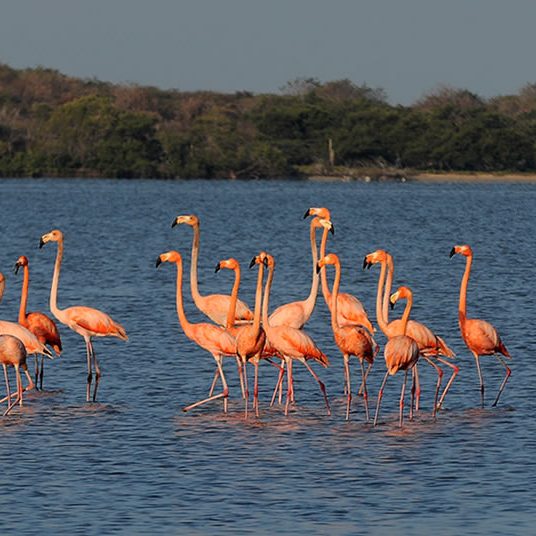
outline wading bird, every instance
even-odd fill
[[[196,307],[214,322],[225,327],[231,299],[230,295],[214,294],[202,296],[199,292],[198,287],[198,258],[200,239],[200,222],[196,215],[178,215],[172,223],[172,227],[181,224],[186,224],[192,227],[193,231],[193,238],[191,256],[190,279],[191,293]],[[243,301],[237,300],[235,323],[244,323],[251,322],[253,318],[253,314],[247,305]]]
[[[167,262],[175,264],[177,268],[176,297],[176,305],[179,322],[183,331],[188,338],[207,351],[211,354],[216,362],[222,382],[223,388],[222,392],[191,404],[182,410],[187,411],[208,402],[218,399],[223,398],[223,404],[224,412],[227,413],[228,403],[228,385],[224,374],[222,361],[224,356],[236,357],[236,343],[234,337],[222,327],[207,323],[190,323],[187,318],[184,311],[182,291],[183,273],[183,267],[182,258],[179,252],[175,251],[169,251],[160,255],[156,261],[157,269],[162,263]]]
[[[345,378],[347,398],[346,420],[349,420],[350,410],[352,397],[351,390],[349,359],[352,355],[357,357],[360,363],[362,377],[365,412],[367,423],[369,419],[368,400],[365,371],[363,363],[365,359],[369,364],[372,364],[378,348],[369,331],[362,326],[354,325],[348,325],[340,326],[337,321],[337,300],[341,274],[341,268],[338,256],[334,254],[329,254],[318,261],[318,270],[327,265],[333,265],[335,268],[335,279],[333,285],[331,296],[331,324],[335,341],[343,356],[345,373]]]
[[[59,357],[62,350],[62,345],[58,329],[54,321],[44,313],[38,312],[34,312],[26,313],[28,297],[29,281],[29,264],[27,256],[22,256],[17,260],[14,269],[16,275],[20,267],[23,267],[24,272],[19,311],[18,322],[34,334],[40,342],[51,347]],[[39,368],[36,355],[35,383],[39,383],[39,388],[42,389],[44,372],[44,356],[41,356],[41,363]]]
[[[328,398],[324,385],[308,363],[307,360],[315,360],[325,367],[329,366],[329,361],[327,357],[307,334],[301,330],[284,325],[272,326],[268,317],[269,297],[274,274],[275,262],[274,258],[265,252],[261,252],[255,262],[266,262],[268,267],[268,276],[265,288],[262,307],[262,322],[270,343],[275,349],[278,355],[284,359],[286,365],[287,381],[288,388],[284,415],[288,415],[290,401],[294,399],[292,373],[292,361],[296,360],[302,363],[316,380],[323,394],[328,414],[331,414]],[[283,376],[281,373],[278,382],[282,381]]]
[[[57,242],[57,252],[52,281],[49,306],[52,313],[57,320],[84,338],[86,349],[88,370],[86,392],[86,401],[90,401],[91,386],[94,368],[95,374],[95,382],[92,400],[96,402],[97,391],[101,375],[100,369],[92,342],[92,337],[105,337],[110,336],[119,338],[123,340],[128,340],[126,332],[122,325],[115,321],[107,314],[99,310],[85,306],[72,306],[65,309],[60,309],[57,304],[57,296],[64,245],[63,233],[56,229],[41,236],[39,247],[42,248],[47,242]]]
[[[512,358],[501,339],[496,329],[489,322],[479,319],[471,319],[467,318],[466,309],[466,299],[468,283],[470,277],[473,254],[471,247],[467,245],[455,245],[450,252],[450,257],[460,254],[466,257],[466,265],[460,288],[459,305],[459,324],[462,338],[467,346],[474,356],[480,383],[481,401],[482,407],[484,404],[484,383],[479,360],[479,357],[483,355],[496,355],[499,360],[506,370],[506,374],[501,384],[493,406],[497,405],[500,396],[511,374],[511,370],[503,359],[497,354],[501,354],[508,358]]]
[[[415,367],[419,358],[419,349],[417,343],[410,337],[406,334],[406,330],[412,305],[412,294],[409,288],[405,287],[400,287],[390,298],[391,304],[402,298],[406,298],[407,302],[402,318],[402,322],[397,327],[397,329],[390,333],[388,341],[384,349],[384,353],[387,370],[379,390],[374,421],[374,426],[377,425],[381,402],[388,377],[395,374],[399,370],[404,371],[404,379],[402,387],[400,401],[399,424],[402,428],[403,421],[404,399],[407,380],[407,372]]]
[[[375,331],[368,317],[366,310],[358,298],[350,294],[340,292],[338,296],[337,321],[340,326],[348,324],[353,325],[360,325],[365,327],[372,333]],[[316,216],[322,218],[331,222],[330,211],[326,208],[311,207],[305,213],[304,218],[311,216]],[[322,270],[321,277],[321,286],[324,299],[329,310],[332,302],[326,272]],[[320,253],[319,255],[322,259],[326,254],[326,247],[329,229],[324,226],[321,242]],[[332,233],[333,235],[333,226],[331,226]]]
[[[440,407],[451,385],[459,371],[458,367],[440,357],[442,355],[449,357],[455,357],[454,353],[443,340],[423,324],[414,320],[408,320],[407,334],[416,341],[421,355],[436,371],[438,375],[433,413],[435,417],[437,407]],[[381,263],[381,267],[378,285],[376,305],[377,323],[386,337],[400,329],[401,319],[396,319],[389,322],[389,301],[394,273],[394,263],[391,255],[384,250],[377,250],[364,258],[363,268],[370,268],[373,264]],[[431,359],[432,357],[454,370],[438,402],[438,394],[443,372]],[[418,384],[418,378],[417,367],[414,368],[415,382],[412,393],[416,398],[416,410],[419,406],[420,388]]]
[[[1,334],[0,337],[0,362],[3,366],[6,385],[7,396],[5,398],[8,402],[7,410],[4,412],[4,416],[8,414],[14,406],[19,402],[22,407],[23,399],[23,394],[22,383],[20,373],[20,368],[27,369],[26,362],[27,354],[23,343],[17,338],[10,335]],[[17,390],[17,397],[15,401],[11,402],[12,394],[11,396],[7,366],[13,366],[16,374]]]

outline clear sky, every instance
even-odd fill
[[[188,90],[276,92],[288,81],[301,77],[313,77],[326,81],[348,78],[355,83],[384,88],[391,103],[411,104],[441,83],[472,91],[484,97],[516,93],[526,83],[535,82],[536,22],[536,1],[530,0],[0,0],[0,61],[16,68],[42,66],[53,68],[72,76]]]

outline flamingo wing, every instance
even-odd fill
[[[270,324],[272,327],[279,326],[288,326],[297,329],[301,329],[304,325],[306,321],[304,314],[303,302],[298,301],[285,304],[280,306],[273,311],[269,318]]]
[[[66,323],[76,331],[76,327],[80,328],[92,336],[116,336],[126,340],[127,336],[124,328],[105,313],[96,309],[84,306],[75,306],[67,309],[63,312],[66,318]]]
[[[463,331],[464,339],[469,348],[474,351],[479,355],[490,355],[499,352],[508,357],[510,356],[501,340],[497,331],[493,325],[486,321],[479,319],[467,319],[464,324]],[[505,354],[503,350],[507,351]]]
[[[374,332],[374,328],[369,320],[367,312],[360,301],[353,295],[345,293],[338,294],[337,307],[337,318],[339,325],[356,324],[364,326],[372,333]]]
[[[303,331],[291,328],[280,330],[280,336],[288,350],[282,353],[289,356],[298,358],[302,357],[306,359],[313,359],[319,361],[326,368],[329,364],[329,360],[325,354],[319,349],[310,336]]]
[[[220,294],[214,294],[202,297],[201,311],[214,322],[222,326],[226,325],[227,316],[231,303],[231,296]],[[253,321],[253,314],[246,304],[242,300],[237,300],[235,314],[235,322]]]
[[[47,344],[54,348],[58,355],[62,352],[62,345],[59,331],[55,322],[49,317],[46,314],[38,312],[32,312],[27,315],[26,320],[27,325],[26,326],[42,343]]]

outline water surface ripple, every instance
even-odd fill
[[[19,255],[28,255],[31,269],[30,309],[46,310],[56,246],[37,247],[41,235],[58,226],[65,233],[65,254],[59,292],[60,307],[83,303],[103,309],[125,325],[131,340],[96,340],[95,347],[103,368],[98,404],[85,404],[85,357],[83,339],[63,327],[64,355],[46,366],[44,393],[30,393],[23,408],[0,420],[0,529],[2,534],[333,534],[533,534],[536,508],[534,369],[531,365],[536,349],[533,333],[536,305],[531,295],[536,259],[534,224],[536,189],[534,185],[425,184],[178,181],[48,180],[0,180],[0,270],[6,274],[6,295],[0,306],[0,319],[16,319],[21,278],[10,271]],[[233,281],[230,272],[213,273],[216,262],[234,255],[244,266],[241,297],[252,305],[256,274],[245,267],[261,248],[270,251],[277,260],[271,307],[308,295],[311,271],[308,225],[301,217],[309,206],[329,206],[336,231],[328,246],[342,257],[342,289],[359,295],[373,319],[378,269],[360,271],[364,255],[380,247],[390,250],[396,262],[396,285],[407,284],[414,290],[414,317],[427,323],[457,351],[461,372],[436,423],[429,416],[434,376],[422,366],[423,411],[401,430],[396,426],[400,378],[390,380],[382,406],[381,426],[374,429],[364,423],[361,403],[356,398],[350,423],[344,422],[343,361],[333,342],[326,306],[320,298],[307,330],[331,359],[331,368],[319,371],[331,398],[334,415],[327,417],[317,386],[302,367],[295,367],[297,405],[286,418],[281,407],[267,408],[277,371],[268,365],[261,366],[261,418],[244,421],[234,362],[224,364],[231,387],[230,413],[223,416],[220,402],[183,414],[181,407],[206,395],[214,369],[213,358],[186,339],[178,326],[174,298],[175,272],[172,266],[153,267],[157,254],[174,248],[182,252],[188,269],[192,229],[170,226],[176,214],[196,213],[201,221],[200,288],[203,293],[228,292]],[[488,389],[486,408],[480,408],[475,363],[460,339],[457,322],[458,290],[464,267],[463,258],[448,259],[452,245],[469,242],[475,253],[468,300],[470,313],[495,323],[512,355],[513,375],[497,408],[489,407],[504,373],[495,357],[481,360]],[[376,395],[384,369],[382,353],[370,376],[370,393]],[[187,292],[186,307],[191,321],[202,321]],[[354,361],[354,382],[359,373]]]

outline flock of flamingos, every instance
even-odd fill
[[[327,208],[309,208],[303,218],[310,217],[310,236],[313,266],[311,290],[307,299],[282,305],[269,314],[269,298],[276,262],[269,253],[262,251],[252,259],[250,267],[258,269],[254,311],[238,298],[241,274],[239,263],[233,258],[220,261],[215,268],[234,270],[234,283],[231,294],[201,295],[198,290],[197,271],[200,236],[199,219],[193,215],[180,215],[174,220],[172,226],[186,224],[193,228],[190,281],[193,303],[213,322],[191,323],[186,317],[183,305],[183,267],[181,254],[175,250],[163,253],[157,258],[156,267],[167,262],[177,266],[176,304],[179,321],[186,336],[214,356],[216,368],[209,396],[186,407],[184,411],[223,398],[223,410],[227,412],[229,390],[223,368],[223,357],[233,357],[236,361],[247,418],[249,394],[246,363],[254,365],[253,409],[259,417],[258,384],[258,366],[262,359],[279,368],[279,373],[271,404],[278,398],[282,403],[282,386],[285,375],[287,379],[285,416],[294,400],[293,363],[301,362],[320,386],[329,415],[331,411],[325,386],[308,362],[312,360],[327,368],[329,360],[303,328],[313,313],[319,286],[330,312],[334,340],[343,355],[347,421],[350,417],[352,397],[350,357],[355,356],[360,363],[361,385],[358,394],[362,395],[366,421],[369,421],[367,377],[379,349],[373,337],[375,331],[361,302],[353,295],[339,292],[341,267],[338,255],[326,252],[328,234],[335,231]],[[449,360],[455,354],[440,337],[424,324],[411,319],[412,293],[408,287],[401,287],[391,294],[394,272],[393,257],[386,251],[378,250],[365,256],[363,269],[380,264],[376,306],[377,324],[388,340],[384,348],[386,371],[377,397],[374,425],[378,422],[381,401],[388,378],[400,371],[404,374],[400,398],[399,425],[403,424],[405,394],[408,372],[412,375],[410,418],[419,407],[420,386],[417,367],[421,359],[434,368],[437,375],[432,413],[434,419],[460,369]],[[23,402],[23,392],[43,385],[44,358],[61,354],[62,344],[56,323],[43,312],[26,313],[29,282],[28,258],[22,256],[16,261],[15,272],[22,268],[24,272],[18,322],[0,321],[0,359],[5,373],[7,409],[4,415]],[[58,286],[64,246],[62,231],[54,230],[41,237],[40,247],[50,242],[58,243],[50,296],[50,310],[56,319],[83,337],[86,345],[87,371],[86,401],[96,400],[101,373],[92,342],[93,337],[113,336],[127,341],[126,329],[102,311],[84,306],[76,306],[60,309],[57,303]],[[466,297],[473,253],[469,245],[455,245],[449,254],[465,256],[466,263],[459,296],[459,324],[462,338],[474,356],[479,379],[482,406],[484,402],[484,385],[479,356],[495,354],[505,369],[505,375],[493,404],[497,404],[511,373],[510,369],[501,355],[511,358],[496,329],[487,321],[466,317]],[[398,300],[406,300],[405,308],[401,318],[389,321],[389,310]],[[15,367],[17,392],[11,394],[7,366]],[[29,373],[26,361],[29,354],[36,354],[34,379]],[[450,368],[453,372],[441,393],[443,371],[440,364]],[[334,280],[330,289],[326,270],[334,269]],[[5,287],[4,276],[0,273],[0,301]],[[20,369],[25,373],[28,384],[23,390]],[[222,386],[221,392],[213,394],[219,380]],[[322,231],[319,249],[317,242],[317,231]]]

